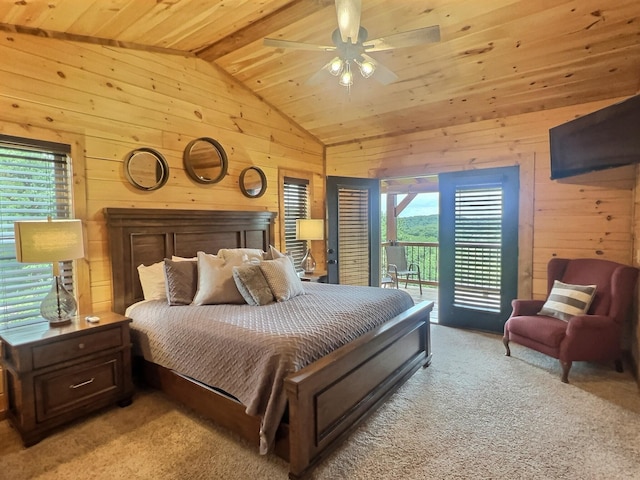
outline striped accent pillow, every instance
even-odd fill
[[[568,284],[555,280],[553,287],[547,300],[538,314],[539,315],[545,315],[554,317],[564,321],[569,321],[573,316],[585,314],[589,308],[595,295],[596,289],[596,285],[576,285]]]

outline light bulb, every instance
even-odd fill
[[[350,87],[353,83],[353,78],[349,62],[347,61],[344,65],[344,70],[340,76],[339,84],[343,86]]]
[[[361,73],[364,78],[368,78],[373,74],[375,70],[375,66],[372,62],[368,61],[365,61],[359,64],[360,70]]]
[[[331,61],[329,65],[329,71],[332,75],[337,76],[341,73],[343,68],[343,64],[342,60],[338,57],[337,57]]]

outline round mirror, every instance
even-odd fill
[[[267,180],[265,174],[260,168],[253,166],[244,169],[240,174],[239,185],[241,190],[244,195],[250,198],[257,198],[261,196],[265,193],[267,186]]]
[[[137,188],[148,191],[156,190],[161,187],[167,182],[169,175],[169,167],[165,158],[158,152],[150,148],[139,148],[129,153],[124,163],[125,171],[125,175],[130,183]]]
[[[228,162],[226,154],[220,143],[210,138],[202,137],[192,141],[186,146],[183,157],[185,169],[191,178],[199,183],[208,184],[217,183],[227,174]]]

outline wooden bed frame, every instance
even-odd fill
[[[304,477],[316,463],[324,458],[359,424],[380,405],[417,370],[430,364],[431,358],[429,321],[433,303],[422,302],[380,326],[285,379],[288,402],[288,418],[281,423],[276,438],[275,453],[290,462],[289,478],[296,479]],[[107,221],[112,270],[113,310],[123,314],[126,307],[143,298],[137,272],[138,264],[148,265],[173,256],[194,257],[199,250],[215,254],[219,249],[240,247],[268,249],[274,238],[273,226],[276,213],[266,212],[106,208],[105,213]],[[243,405],[215,389],[199,383],[161,366],[140,359],[145,382],[255,444],[259,444],[260,418],[247,415]]]

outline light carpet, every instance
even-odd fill
[[[312,472],[311,479],[623,479],[640,478],[640,394],[630,373],[617,374],[611,366],[575,363],[567,385],[560,382],[560,368],[557,361],[514,344],[511,358],[505,358],[500,336],[434,326],[432,330],[433,364],[417,373],[329,457]],[[26,450],[7,422],[0,422],[0,478],[10,480],[49,479],[287,479],[288,464],[273,455],[259,456],[257,449],[171,401],[157,391],[137,389],[133,404],[126,408],[112,407],[67,427]]]

